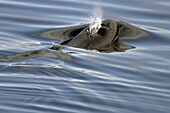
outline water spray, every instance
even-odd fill
[[[92,15],[90,16],[90,20],[89,33],[93,34],[97,33],[101,26],[102,20],[102,12],[100,7],[98,6],[97,5],[93,11],[92,10]]]

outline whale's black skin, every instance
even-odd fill
[[[64,45],[73,47],[85,49],[90,50],[96,50],[102,52],[112,52],[116,51],[120,52],[125,51],[128,49],[131,49],[135,47],[128,45],[127,45],[123,43],[120,39],[135,39],[143,36],[147,36],[148,34],[145,32],[129,24],[112,20],[107,19],[102,21],[100,29],[95,33],[93,35],[89,30],[90,25],[84,25],[77,27],[68,28],[64,30],[59,30],[58,32],[52,31],[51,34],[53,33],[63,34],[57,37],[62,37],[64,38],[60,38],[61,42],[60,45]],[[58,46],[54,46],[50,49],[57,50],[58,50],[62,47]]]
[[[55,50],[59,50],[63,47],[62,45],[70,46],[78,48],[81,48],[89,50],[96,50],[102,52],[122,52],[133,48],[133,46],[127,45],[125,44],[120,40],[125,39],[137,39],[137,38],[149,36],[150,34],[136,27],[126,23],[112,20],[103,20],[101,26],[101,28],[96,33],[92,34],[89,32],[89,26],[88,24],[84,25],[79,25],[79,26],[63,28],[59,29],[55,29],[43,32],[44,33],[34,35],[50,39],[56,39],[60,41],[60,45],[55,45],[49,49]],[[54,58],[60,58],[63,60],[71,61],[71,57],[63,52],[61,51],[53,52],[55,51],[50,51],[47,49],[40,49],[42,50],[37,50],[23,53],[19,53],[13,56],[8,56],[7,59],[0,59],[2,61],[15,61],[27,59],[42,56]]]
[[[101,26],[97,32],[98,33],[91,34],[93,33],[89,32],[90,30],[90,26],[89,26],[82,31],[70,41],[67,45],[70,46],[80,48],[94,50],[92,49],[97,50],[102,49],[106,47],[107,45],[107,47],[111,46],[111,44],[115,41],[118,30],[117,29],[117,25],[116,21],[106,20],[104,20],[101,25]]]

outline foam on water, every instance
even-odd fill
[[[102,18],[102,11],[100,7],[98,6],[96,6],[92,12],[92,13],[89,20],[90,20],[90,24],[89,31],[91,34],[97,33],[97,32],[101,26]]]

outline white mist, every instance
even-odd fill
[[[102,20],[102,12],[100,7],[98,6],[96,6],[94,10],[93,10],[91,15],[90,18],[90,23],[89,32],[92,34],[98,33],[96,32],[100,29]]]

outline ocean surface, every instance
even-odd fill
[[[0,0],[0,113],[169,113],[170,111],[170,0]],[[59,51],[52,50],[48,49],[54,45],[59,44],[58,37],[54,38],[44,37],[38,35],[50,30],[63,29],[89,23],[95,15],[99,19],[111,19],[128,23],[148,33],[148,36],[136,39],[122,40],[126,44],[134,46],[136,48],[122,52],[100,53],[100,52],[81,49],[66,46]]]

